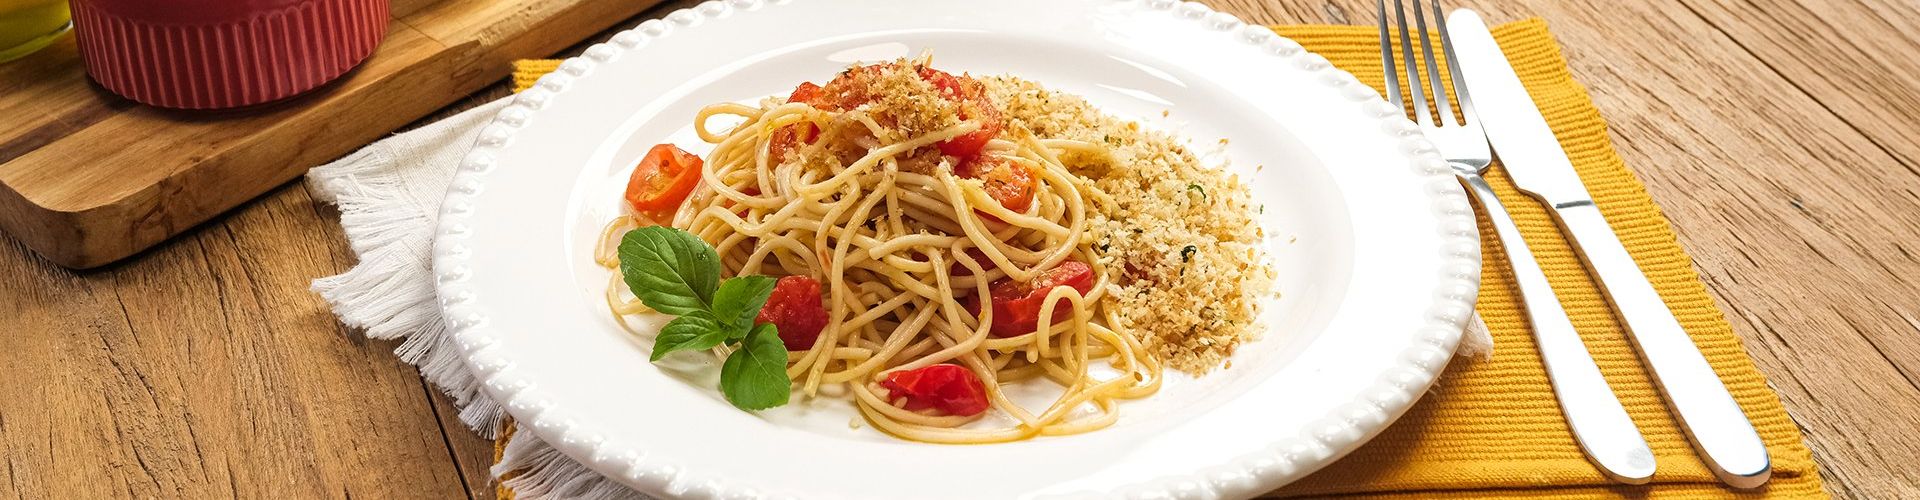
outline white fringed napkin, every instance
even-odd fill
[[[367,338],[403,340],[395,352],[400,359],[419,368],[423,377],[449,395],[460,410],[460,420],[482,437],[495,438],[504,420],[504,409],[479,391],[479,382],[468,373],[457,349],[452,346],[439,312],[431,269],[431,248],[441,201],[457,166],[473,144],[479,130],[494,117],[507,100],[503,98],[418,129],[390,137],[307,173],[307,182],[320,200],[338,205],[344,231],[359,262],[345,273],[315,280],[312,289],[326,299],[344,324],[363,330]],[[499,463],[491,471],[496,480],[512,470],[520,473],[503,484],[524,499],[562,498],[611,499],[647,498],[586,468],[524,431],[512,435]],[[1492,338],[1476,313],[1456,354],[1483,359],[1491,354]]]

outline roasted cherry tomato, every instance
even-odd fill
[[[832,111],[847,111],[874,100],[875,96],[870,93],[868,86],[872,80],[878,78],[885,65],[876,64],[848,68],[819,89],[819,93],[809,101],[816,108]]]
[[[905,399],[904,408],[914,411],[935,409],[950,415],[971,416],[984,412],[989,406],[983,382],[972,371],[962,366],[951,364],[936,364],[917,369],[891,372],[878,384],[889,391],[888,399]]]
[[[803,351],[812,348],[817,338],[829,321],[828,312],[824,309],[820,283],[810,276],[786,276],[778,279],[772,292],[756,318],[756,323],[769,323],[775,326],[779,336],[789,351]]]
[[[981,127],[973,131],[942,142],[938,145],[942,153],[965,160],[975,158],[991,139],[997,136],[1002,129],[1002,124],[997,120],[983,121]]]
[[[794,89],[788,100],[789,103],[798,102],[802,102],[811,104],[822,95],[822,91],[821,87],[810,82],[803,82]]]
[[[1036,183],[1031,171],[1023,165],[997,155],[981,155],[961,163],[955,168],[954,173],[964,178],[979,179],[983,182],[986,193],[1007,209],[1016,212],[1025,212],[1035,197]]]
[[[1010,337],[1031,333],[1037,330],[1040,312],[1046,297],[1053,288],[1064,286],[1071,287],[1083,295],[1091,292],[1094,278],[1091,267],[1085,263],[1074,261],[1064,261],[1053,268],[1039,273],[1032,281],[1023,283],[1007,278],[995,282],[989,286],[990,299],[993,307],[993,316],[990,331],[995,337]],[[1051,321],[1061,321],[1071,314],[1071,303],[1063,300],[1054,308]]]
[[[947,98],[958,100],[962,85],[960,79],[944,71],[928,67],[923,67],[917,72],[921,79],[931,84]]]
[[[662,143],[651,148],[638,164],[632,174],[625,192],[625,198],[636,211],[659,220],[670,218],[697,185],[701,176],[702,162],[700,158],[670,144]]]
[[[798,150],[801,145],[813,143],[817,139],[818,130],[817,126],[811,123],[803,122],[776,129],[769,138],[768,153],[772,162],[777,163],[784,160],[794,151]]]
[[[792,152],[804,144],[811,144],[818,138],[819,128],[811,122],[789,125],[774,131],[769,139],[769,155],[775,163],[785,159]],[[802,82],[791,94],[786,102],[793,103],[806,103],[817,108],[825,108],[821,103],[823,94],[821,87],[810,82]]]
[[[974,157],[987,143],[1004,129],[1004,123],[998,109],[994,107],[986,94],[985,85],[966,75],[957,76],[932,68],[919,68],[917,75],[934,86],[942,96],[958,105],[958,113],[961,120],[978,122],[981,126],[973,132],[941,142],[939,146],[942,153],[964,160]],[[819,89],[818,95],[810,95],[808,102],[821,109],[845,111],[875,100],[868,90],[870,80],[878,77],[888,65],[876,64],[849,68]]]
[[[987,97],[984,85],[969,76],[957,76],[932,68],[921,68],[919,72],[920,77],[934,86],[946,98],[959,106],[959,116],[962,120],[978,122],[980,127],[974,131],[942,142],[939,146],[943,154],[957,157],[963,161],[973,158],[993,138],[999,135],[1005,126],[999,112]]]

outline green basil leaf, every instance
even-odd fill
[[[731,278],[721,283],[714,296],[713,305],[714,316],[722,321],[742,327],[737,330],[743,337],[758,315],[768,298],[776,283],[774,278],[761,275],[750,275]],[[728,340],[739,340],[737,337]]]
[[[630,231],[623,236],[618,251],[623,279],[643,303],[659,312],[676,315],[684,315],[696,310],[709,310],[720,274],[720,261],[714,249],[690,233],[666,226],[649,226]]]
[[[723,364],[721,374],[721,389],[727,400],[736,407],[744,410],[755,411],[785,405],[789,400],[792,382],[786,373],[788,354],[773,325],[763,324],[753,328],[739,347]]]
[[[707,311],[694,311],[674,319],[664,326],[656,337],[650,360],[658,361],[670,353],[683,350],[701,350],[710,349],[728,340],[747,335],[747,329],[743,326],[736,326],[724,324]]]

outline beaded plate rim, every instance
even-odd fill
[[[1381,121],[1381,130],[1399,141],[1415,174],[1425,178],[1442,239],[1443,274],[1416,340],[1400,354],[1401,364],[1380,374],[1363,396],[1324,416],[1298,436],[1219,463],[1119,486],[1109,491],[1085,491],[1070,496],[1145,498],[1231,498],[1255,496],[1315,471],[1377,434],[1422,396],[1450,360],[1478,294],[1480,259],[1477,224],[1467,198],[1436,150],[1398,108],[1391,106],[1372,88],[1286,37],[1197,3],[1172,0],[1084,0],[1088,2],[1141,4],[1145,11],[1203,25],[1207,30],[1238,33],[1237,40],[1258,47],[1279,62],[1314,74],[1367,115]],[[552,409],[532,383],[516,375],[513,363],[497,351],[498,338],[484,312],[472,306],[475,291],[463,285],[471,275],[469,242],[471,201],[495,166],[494,156],[544,105],[594,69],[625,52],[643,49],[648,42],[738,11],[789,5],[793,0],[711,0],[625,30],[561,63],[558,68],[518,95],[484,128],[456,172],[442,205],[433,250],[433,266],[441,311],[467,365],[489,396],[502,403],[524,427],[597,471],[619,471],[623,483],[641,486],[643,491],[675,497],[712,498],[789,498],[710,471],[682,469],[669,457],[648,454],[606,439]]]

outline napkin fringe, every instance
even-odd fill
[[[341,224],[356,255],[366,262],[367,253],[375,249],[384,248],[415,234],[422,227],[431,225],[435,218],[393,200],[404,199],[406,178],[386,173],[397,160],[384,144],[375,144],[334,162],[313,169],[307,174],[310,181],[322,188],[310,190],[324,201],[336,204],[341,215]]]
[[[531,436],[530,432],[515,432],[510,438],[498,461],[490,471],[495,478],[503,478],[501,485],[514,493],[516,498],[532,499],[543,498],[560,498],[586,500],[642,500],[646,497],[572,460],[557,449]]]
[[[489,440],[498,435],[505,409],[480,393],[480,382],[467,370],[439,312],[437,293],[429,268],[428,246],[414,241],[429,240],[435,217],[393,200],[404,199],[407,179],[391,173],[395,158],[382,144],[376,144],[329,164],[312,169],[307,175],[316,199],[335,204],[341,213],[342,225],[360,262],[340,275],[316,279],[310,289],[326,300],[344,325],[362,330],[369,339],[403,339],[394,352],[399,359],[418,368],[422,376],[453,399],[462,423]]]
[[[1478,361],[1490,361],[1493,355],[1494,343],[1490,331],[1481,315],[1476,311],[1470,317],[1455,352],[1457,356],[1464,357]]]

